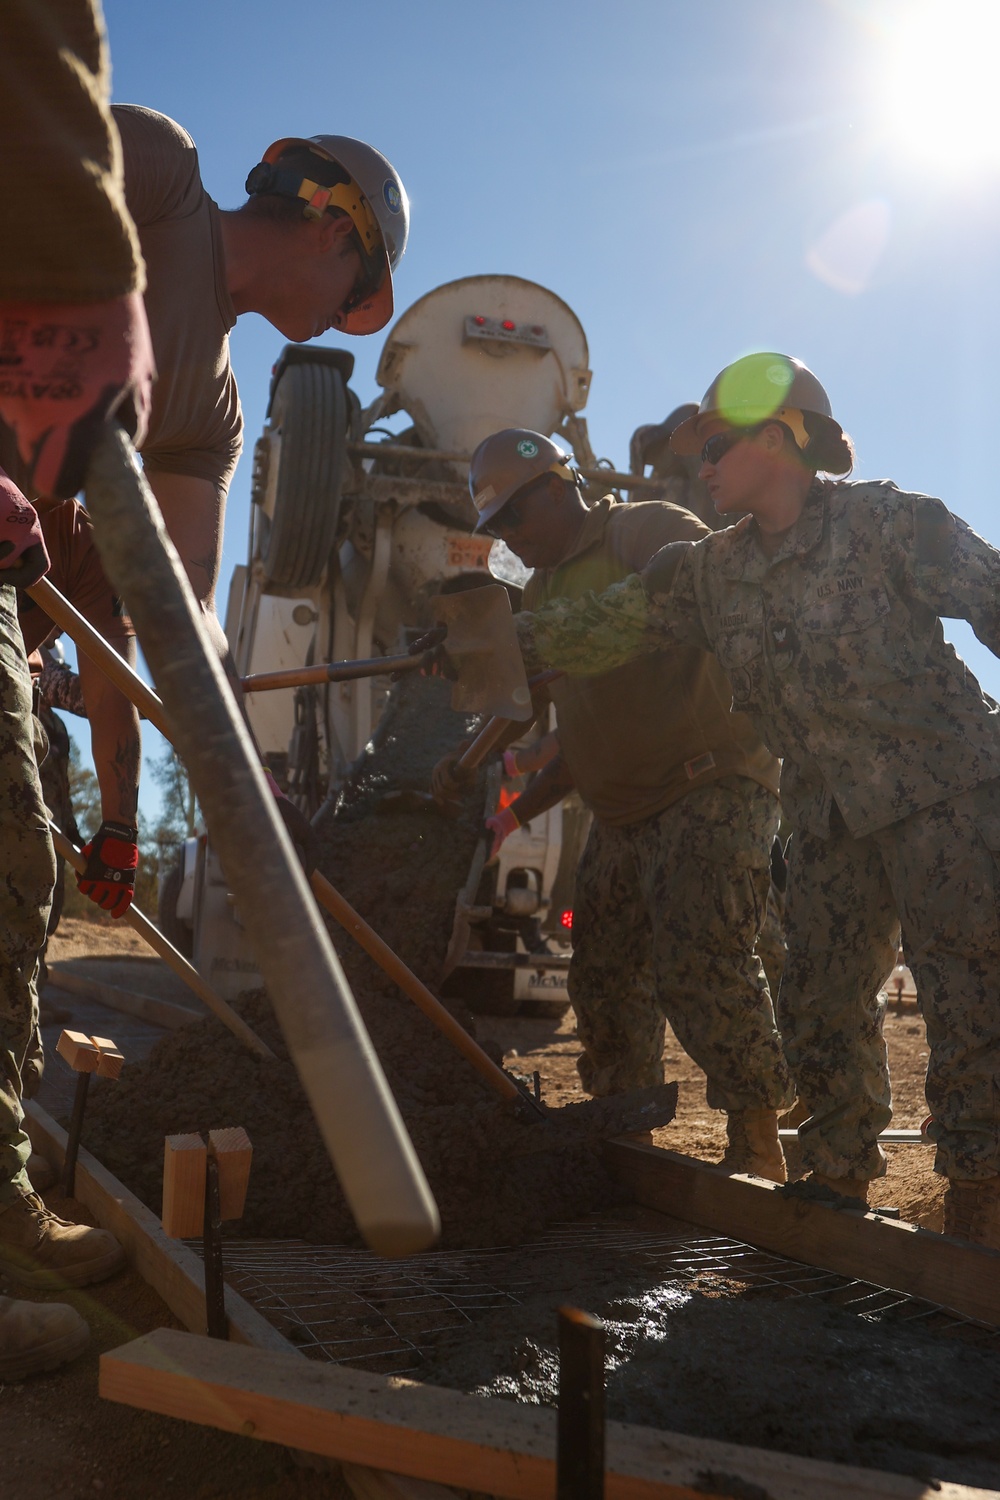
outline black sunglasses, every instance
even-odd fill
[[[713,435],[707,439],[701,451],[701,462],[716,466],[728,451],[741,441],[756,434],[762,429],[761,424],[749,427],[736,429],[730,429]]]
[[[496,513],[489,522],[479,528],[481,532],[495,539],[500,539],[518,529],[524,521],[523,506],[532,493],[547,485],[550,474],[546,473],[524,488]]]

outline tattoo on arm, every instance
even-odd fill
[[[120,816],[135,818],[137,808],[141,753],[138,736],[127,736],[118,740],[112,765],[119,796]]]

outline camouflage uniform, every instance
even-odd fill
[[[788,957],[777,1010],[793,1073],[812,1116],[801,1129],[806,1164],[832,1175],[873,1175],[884,1169],[876,1136],[891,1114],[877,990],[892,970],[899,922],[927,1021],[929,1046],[928,1097],[936,1118],[936,1169],[953,1177],[987,1178],[1000,1172],[1000,931],[995,892],[1000,885],[1000,713],[944,638],[939,616],[966,618],[984,643],[1000,655],[1000,554],[937,501],[881,483],[818,483],[774,555],[766,555],[752,517],[702,540],[666,547],[645,570],[604,592],[517,618],[525,656],[573,671],[600,672],[674,640],[714,651],[729,676],[734,700],[783,763],[781,791],[785,819],[793,829],[786,921]]]
[[[666,1016],[685,1050],[708,1075],[708,1106],[730,1110],[781,1106],[790,1102],[791,1092],[766,980],[754,951],[770,884],[769,847],[778,823],[778,803],[771,792],[746,778],[728,777],[692,791],[652,819],[617,827],[595,820],[577,874],[574,902],[573,955],[567,983],[584,1052],[577,1064],[587,1092],[602,1095],[663,1082],[662,1057]]]
[[[35,983],[39,954],[44,942],[54,875],[54,860],[33,749],[30,679],[16,614],[14,589],[0,584],[0,847],[5,875],[0,886],[0,1205],[31,1189],[23,1167],[31,1150],[23,1124],[21,1070],[30,1043],[36,1006]]]

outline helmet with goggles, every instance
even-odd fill
[[[341,312],[336,325],[345,333],[362,334],[378,331],[388,323],[393,313],[392,274],[405,250],[409,226],[409,200],[397,172],[382,154],[366,143],[347,136],[319,135],[309,138],[284,138],[273,143],[247,177],[246,190],[251,196],[270,195],[301,200],[303,217],[318,219],[329,210],[340,210],[351,218],[365,271],[361,289]]]
[[[824,433],[839,436],[843,430],[833,417],[829,397],[817,378],[800,360],[770,351],[748,355],[728,366],[715,378],[696,411],[674,430],[670,438],[670,448],[680,455],[692,455],[701,452],[709,423],[721,421],[734,430],[757,428],[770,422],[780,423],[787,428],[800,451],[804,453],[812,441]]]
[[[577,476],[570,467],[570,456],[548,437],[528,429],[505,429],[488,437],[479,444],[470,461],[469,488],[478,516],[476,531],[481,533],[519,491],[549,472],[574,483]]]

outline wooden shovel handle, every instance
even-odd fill
[[[465,1058],[497,1094],[508,1099],[525,1097],[514,1081],[495,1064],[454,1017],[322,874],[317,871],[311,875],[311,887],[318,901],[359,944]]]

